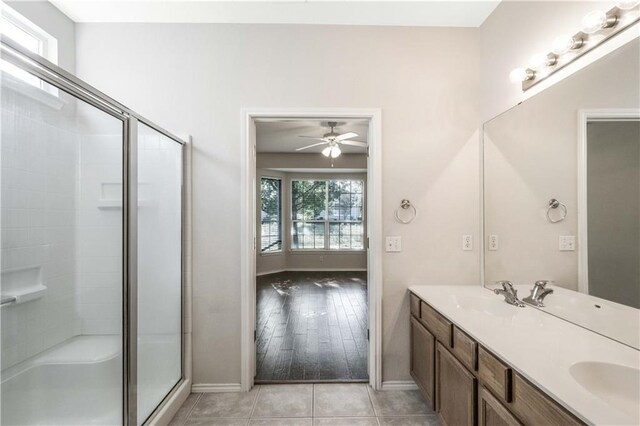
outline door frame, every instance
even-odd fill
[[[578,209],[577,207],[578,221],[578,289],[581,293],[589,294],[588,273],[588,234],[587,189],[587,126],[588,122],[599,121],[610,121],[636,119],[640,119],[640,109],[632,108],[620,109],[622,108],[613,108],[611,109],[581,109],[578,112],[577,181],[578,190],[577,195]]]
[[[296,118],[321,119],[334,118],[338,120],[351,119],[369,119],[367,175],[367,235],[370,244],[367,253],[369,336],[368,363],[369,383],[373,389],[380,390],[382,381],[382,294],[383,278],[382,210],[382,155],[381,132],[381,109],[377,108],[252,108],[241,110],[241,204],[240,208],[241,222],[241,385],[242,391],[248,391],[254,386],[255,362],[256,278],[256,146],[255,121],[261,119]]]

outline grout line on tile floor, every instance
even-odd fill
[[[253,402],[249,417],[252,418],[254,418],[253,417],[260,393],[262,389],[262,387],[261,385],[257,385],[257,390],[256,395]]]
[[[371,403],[374,414],[374,416],[378,417],[378,415],[377,411],[373,402],[373,398],[371,394],[372,391],[371,386],[367,385],[367,393],[369,397],[370,403]]]
[[[315,408],[315,391],[316,385],[315,382],[312,386],[312,398],[311,415],[312,419],[316,417]]]

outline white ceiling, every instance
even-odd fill
[[[326,119],[321,120],[299,119],[291,119],[289,120],[269,120],[256,122],[256,134],[257,152],[268,153],[296,153],[297,148],[321,142],[313,139],[300,138],[299,135],[321,137],[330,131]],[[333,130],[339,133],[354,132],[359,135],[351,140],[367,142],[368,126],[368,120],[336,120],[339,125]],[[366,154],[366,148],[340,145],[342,152],[346,154]],[[317,146],[299,152],[311,154],[319,153],[327,146]]]
[[[328,0],[298,0],[254,1],[236,0],[228,1],[204,0],[49,0],[59,9],[75,22],[141,22],[160,23],[164,22],[181,23],[240,23],[303,24],[366,25],[399,26],[478,27],[488,17],[501,0],[396,1]]]

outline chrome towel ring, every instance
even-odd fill
[[[395,217],[397,221],[403,224],[408,224],[412,222],[417,216],[417,210],[413,204],[407,199],[403,199],[401,202],[400,207],[395,210]],[[400,217],[400,209],[405,210],[410,210],[411,214],[411,217],[405,220]]]
[[[558,200],[553,197],[549,202],[547,212],[546,211],[547,219],[552,223],[557,223],[563,221],[566,217],[568,211],[566,205],[562,203]],[[557,219],[553,219],[550,214],[552,210],[557,210],[560,206],[561,211],[562,211],[561,215]]]

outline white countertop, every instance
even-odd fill
[[[571,366],[578,362],[599,362],[615,364],[636,369],[640,368],[640,351],[607,338],[564,320],[531,307],[521,308],[504,303],[503,298],[480,286],[450,286],[431,285],[427,286],[411,286],[409,290],[427,302],[485,347],[508,363],[518,372],[579,418],[590,424],[605,425],[640,424],[640,400],[634,414],[619,408],[621,404],[609,397],[607,402],[580,385],[570,373]]]

